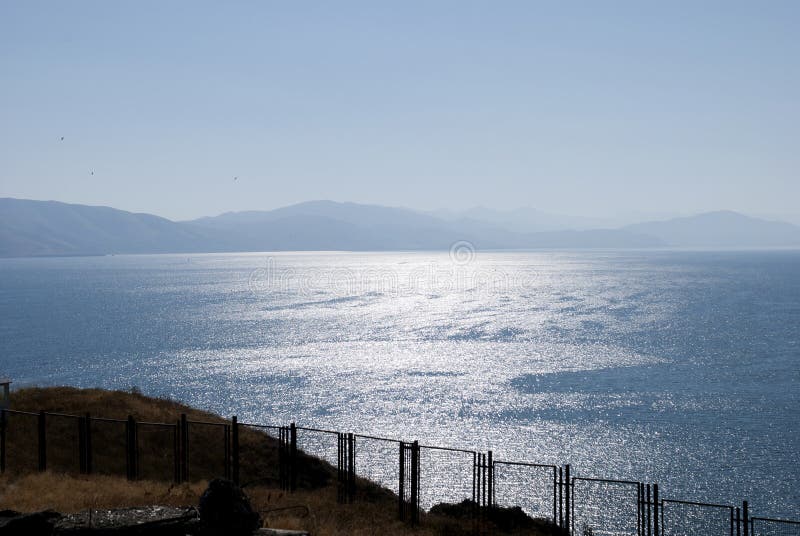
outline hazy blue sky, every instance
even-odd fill
[[[62,1],[0,0],[0,195],[99,204],[181,219],[239,209],[263,209],[319,198],[429,208],[486,205],[501,208],[529,205],[554,212],[599,215],[633,211],[682,213],[725,208],[760,214],[800,213],[800,1],[602,1],[572,2],[498,1],[294,2]]]

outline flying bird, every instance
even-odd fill
[[[236,176],[232,179],[235,181],[239,180],[238,179],[238,176]]]
[[[94,176],[92,175],[94,175],[94,171],[92,171],[94,170],[90,171],[90,175]]]
[[[60,141],[63,141],[64,140],[64,136],[61,136],[60,139]]]

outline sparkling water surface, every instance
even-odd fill
[[[694,251],[486,252],[467,249],[454,253],[286,253],[126,256],[0,260],[0,374],[12,377],[16,385],[73,385],[139,389],[252,422],[301,424],[420,441],[425,444],[494,451],[496,458],[551,464],[570,463],[577,475],[658,482],[665,497],[736,504],[747,498],[758,515],[800,518],[800,369],[800,251],[699,252]]]

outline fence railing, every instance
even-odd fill
[[[528,515],[562,529],[565,534],[576,536],[626,535],[637,536],[800,536],[800,521],[750,516],[748,501],[733,505],[689,501],[660,497],[658,484],[574,475],[573,467],[493,459],[493,453],[428,445],[361,434],[287,425],[240,423],[235,415],[228,421],[195,421],[182,414],[172,423],[137,421],[133,416],[123,419],[45,412],[34,412],[0,409],[0,473],[54,470],[64,472],[123,474],[129,479],[171,479],[178,483],[224,476],[240,484],[243,472],[250,479],[242,484],[264,483],[291,492],[299,488],[325,484],[335,477],[339,503],[358,501],[359,491],[378,484],[396,494],[398,517],[411,524],[421,523],[422,513],[441,503],[466,503],[477,527],[505,508],[519,507]]]

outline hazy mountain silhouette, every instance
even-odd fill
[[[38,201],[3,198],[0,202],[0,256],[80,255],[86,254],[133,253],[151,253],[196,251],[212,241],[211,236],[199,236],[187,227],[154,215],[132,213],[108,207],[76,205],[52,201]]]
[[[456,241],[466,240],[483,249],[511,249],[551,247],[649,247],[662,245],[660,240],[621,230],[566,231],[541,233],[521,233],[484,221],[462,218],[450,221],[409,209],[327,201],[311,201],[269,211],[236,212],[184,222],[192,227],[232,233],[228,239],[240,248],[261,250],[284,249],[413,250],[435,250],[446,249]]]
[[[268,211],[234,212],[177,223],[154,215],[132,213],[112,208],[7,198],[0,200],[0,256],[82,255],[87,254],[216,252],[302,250],[447,250],[454,242],[465,240],[482,249],[577,248],[642,248],[666,246],[689,247],[768,247],[800,245],[800,228],[786,223],[762,220],[731,212],[715,212],[692,217],[630,225],[620,229],[564,230],[530,233],[506,228],[498,223],[463,217],[447,219],[409,209],[327,201],[312,201]]]
[[[436,226],[441,225],[442,219],[409,209],[344,202],[336,202],[325,200],[316,200],[296,204],[267,211],[252,211],[230,212],[214,217],[206,217],[188,222],[218,227],[223,226],[245,224],[255,224],[279,220],[283,218],[300,216],[328,218],[358,225],[375,225]]]
[[[459,211],[447,210],[440,210],[432,213],[448,221],[456,221],[465,219],[490,223],[512,231],[524,233],[569,230],[586,230],[613,227],[613,220],[607,219],[582,217],[551,213],[543,211],[530,207],[523,207],[507,210],[500,210],[479,206]]]
[[[800,246],[800,227],[785,222],[771,221],[751,217],[730,211],[715,211],[684,218],[676,218],[664,221],[647,222],[624,226],[624,230],[656,237],[668,244],[681,247],[783,247]]]

